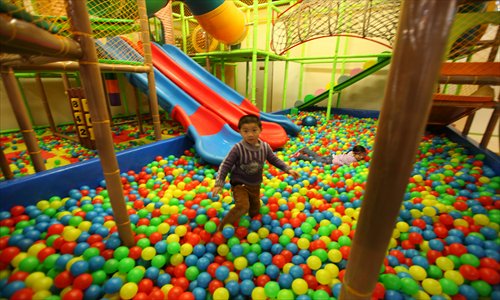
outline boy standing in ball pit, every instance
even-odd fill
[[[238,128],[243,140],[236,144],[232,148],[220,165],[215,185],[212,191],[214,195],[220,193],[225,182],[226,177],[229,173],[232,194],[235,202],[234,206],[219,224],[218,229],[220,231],[228,224],[232,224],[248,212],[250,217],[256,216],[260,210],[260,186],[263,180],[263,167],[266,160],[271,164],[298,179],[299,174],[287,165],[274,154],[269,144],[259,139],[259,136],[262,130],[262,124],[259,118],[255,115],[250,114],[241,117],[238,124]]]
[[[350,164],[361,160],[365,158],[367,153],[366,149],[363,146],[357,145],[352,148],[352,151],[345,154],[326,156],[321,156],[309,149],[305,147],[294,153],[291,157],[298,160],[311,161],[316,161],[324,164],[343,165]]]

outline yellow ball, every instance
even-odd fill
[[[337,278],[339,273],[339,269],[337,265],[333,264],[326,264],[325,266],[325,270],[327,270],[330,274],[332,279],[333,279]]]
[[[449,270],[444,272],[444,277],[452,281],[458,285],[460,286],[461,285],[464,283],[464,278],[460,272],[455,270]]]
[[[229,252],[230,251],[229,247],[225,244],[220,244],[222,245],[219,245],[217,249],[217,253],[222,256],[226,256]]]
[[[235,269],[240,271],[248,266],[248,262],[246,258],[244,257],[237,257],[234,261],[234,265]]]
[[[454,265],[453,261],[446,257],[438,257],[436,260],[436,265],[441,269],[444,271],[452,270],[454,269]]]
[[[423,211],[424,215],[429,216],[431,217],[436,215],[436,213],[437,213],[435,208],[431,207],[424,207],[422,211]]]
[[[282,234],[289,237],[289,238],[293,238],[295,235],[294,230],[290,229],[292,228],[288,228],[284,230],[283,230]]]
[[[41,243],[37,243],[39,244],[34,244],[28,249],[27,253],[29,256],[33,256],[36,257],[39,252],[44,248],[46,247],[46,245]]]
[[[265,238],[269,235],[269,230],[267,228],[263,227],[261,227],[257,232],[260,239],[264,239]]]
[[[42,291],[39,291],[34,294],[32,299],[35,300],[44,300],[51,296],[52,295],[50,291],[44,290],[40,290]]]
[[[168,233],[170,229],[170,225],[166,223],[162,223],[157,226],[157,228],[158,232],[162,234],[164,234]]]
[[[53,284],[53,282],[52,278],[48,277],[44,277],[39,279],[32,285],[32,289],[36,292],[45,290],[49,290]]]
[[[141,258],[147,261],[149,261],[153,259],[153,258],[156,254],[156,249],[153,247],[147,247],[143,249],[141,254]]]
[[[473,219],[476,224],[482,226],[487,226],[490,222],[489,217],[487,215],[481,214],[477,214],[473,216]]]
[[[310,245],[310,241],[308,239],[304,238],[299,238],[297,242],[297,245],[299,249],[304,250],[304,249],[308,249]]]
[[[442,289],[441,284],[436,280],[431,278],[427,278],[423,280],[422,285],[423,288],[428,294],[433,295],[438,295],[442,294]]]
[[[324,269],[321,269],[316,272],[316,278],[319,283],[323,285],[327,285],[331,282],[332,278],[330,272]]]
[[[423,280],[427,277],[427,273],[425,269],[423,267],[416,265],[414,265],[409,268],[409,272],[413,279],[418,281],[422,281]]]
[[[186,243],[182,245],[180,249],[180,254],[186,257],[187,256],[191,254],[193,250],[193,246],[191,244],[187,243]]]
[[[138,291],[138,287],[136,283],[132,282],[128,282],[122,286],[119,293],[121,298],[124,299],[131,299],[136,295]]]
[[[328,253],[328,257],[331,262],[336,263],[340,262],[342,259],[342,254],[339,250],[335,249],[331,249]]]
[[[175,228],[175,234],[176,234],[181,237],[185,235],[186,235],[187,231],[187,230],[186,226],[182,225],[180,225]]]
[[[265,300],[267,299],[264,288],[262,287],[255,287],[252,291],[251,295],[251,299],[258,300]],[[229,298],[216,298],[214,292],[214,300],[217,299],[219,299],[224,300]]]
[[[171,264],[175,266],[179,265],[184,261],[184,257],[179,253],[175,253],[177,254],[173,254],[170,259]]]
[[[214,299],[227,300],[228,300],[230,295],[228,290],[225,288],[222,287],[218,288],[214,291],[213,296]]]
[[[64,240],[69,241],[67,242],[72,242],[77,240],[81,233],[81,230],[76,228],[72,226],[66,226],[63,230],[62,237],[63,235]]]
[[[320,258],[316,256],[310,256],[307,260],[307,264],[311,269],[316,270],[317,270],[321,267],[322,263]]]
[[[299,295],[306,294],[308,289],[308,285],[306,281],[305,280],[301,278],[296,278],[298,279],[294,279],[292,283],[292,289],[295,294]]]
[[[431,298],[425,291],[421,290],[419,290],[415,295],[411,295],[416,299],[423,300],[430,300]]]
[[[253,232],[252,232],[247,235],[247,241],[252,244],[255,244],[259,242],[260,240],[259,235],[257,233]]]
[[[21,252],[18,254],[12,259],[11,264],[13,266],[16,268],[18,268],[21,261],[28,256],[28,254],[24,252]]]
[[[180,240],[180,237],[178,235],[174,234],[170,234],[167,238],[167,240],[166,238],[167,243],[172,243],[177,242],[177,244]]]
[[[45,277],[45,274],[41,272],[35,272],[27,276],[26,280],[25,278],[25,283],[27,287],[33,287],[34,283],[38,281]]]

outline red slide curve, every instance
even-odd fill
[[[154,66],[161,72],[203,106],[215,113],[228,123],[229,126],[235,130],[238,130],[238,122],[241,117],[247,114],[235,104],[227,101],[191,74],[183,69],[174,61],[168,56],[156,44],[151,44],[152,53]],[[279,124],[262,121],[263,130],[259,138],[268,143],[274,149],[283,147],[289,138],[284,130]]]

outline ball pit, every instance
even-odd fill
[[[324,155],[346,152],[357,143],[372,149],[377,121],[370,118],[359,119],[346,116],[335,116],[327,123],[323,113],[300,112],[293,120],[298,123],[309,115],[318,121],[317,127],[303,127],[300,136],[294,139],[278,154],[302,174],[299,179],[294,179],[271,166],[265,166],[261,214],[251,219],[247,215],[233,226],[216,233],[217,225],[230,208],[232,199],[227,185],[219,198],[213,198],[210,192],[217,172],[212,167],[200,164],[189,151],[182,157],[158,157],[138,172],[130,171],[121,174],[127,208],[135,235],[135,247],[123,247],[118,237],[107,191],[104,186],[84,186],[69,191],[66,197],[52,197],[26,207],[13,205],[10,210],[0,212],[0,298],[23,299],[204,299],[338,299],[359,215],[371,158],[348,166],[328,166],[289,158],[290,154],[305,146]],[[500,208],[498,194],[500,179],[483,161],[484,156],[467,154],[467,150],[441,136],[427,134],[422,140],[386,257],[380,271],[379,280],[372,295],[374,299],[498,299],[500,292],[499,234]]]

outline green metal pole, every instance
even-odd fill
[[[223,83],[227,82],[225,80],[225,62],[223,58],[221,61],[221,68],[220,66],[221,72],[221,81],[225,82]]]
[[[246,61],[246,73],[245,90],[245,96],[248,100],[249,96],[249,82],[250,70],[249,63],[250,62]]]
[[[18,84],[20,93],[27,111],[31,124],[35,125],[33,118],[33,116],[24,92],[24,90],[20,81],[19,78],[16,78],[17,84]]]
[[[257,73],[257,50],[258,28],[258,0],[254,0],[253,3],[253,10],[254,8],[253,15],[254,19],[253,24],[253,39],[252,44],[253,42],[252,49],[252,84],[251,101],[255,106],[256,102],[256,95]]]
[[[326,116],[326,121],[330,120],[330,116],[332,103],[333,93],[333,88],[335,85],[336,70],[337,66],[337,61],[336,57],[337,57],[340,46],[340,41],[341,37],[337,37],[336,40],[336,44],[334,54],[334,59],[332,67],[332,71],[331,75],[330,86],[328,97],[327,111]],[[339,100],[340,94],[339,95],[337,99],[337,106]]]
[[[283,87],[283,94],[282,105],[282,109],[283,111],[286,107],[288,81],[289,62],[287,59],[285,62],[284,78]],[[289,52],[287,52],[287,56],[289,56]]]
[[[182,44],[183,52],[187,53],[187,43],[186,34],[187,34],[186,30],[185,26],[186,28],[184,13],[185,15],[184,7],[184,3],[180,2],[180,6],[181,24],[182,40]]]
[[[303,82],[304,72],[304,65],[305,64],[301,63],[299,73],[299,85],[298,98],[299,100],[302,99]],[[306,51],[305,45],[304,43],[301,47],[301,56],[303,57],[305,54],[305,49]]]
[[[125,114],[128,116],[130,114],[128,104],[128,100],[126,94],[126,90],[123,75],[117,73],[117,78],[119,89],[120,95],[123,101],[122,100],[125,110]]]
[[[269,54],[267,54],[265,58],[264,69],[264,77],[263,98],[262,111],[265,112],[267,111],[267,99],[269,72]],[[271,6],[271,0],[267,0],[267,7],[266,14],[267,12],[266,25],[266,53],[270,52],[269,51],[270,43],[270,21],[272,18],[272,12],[270,8]]]

